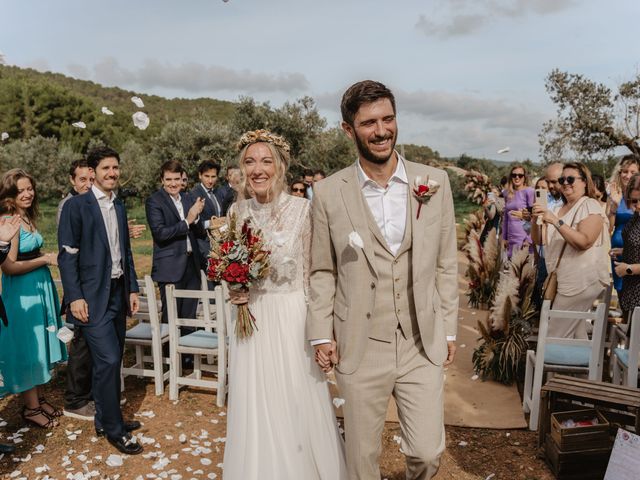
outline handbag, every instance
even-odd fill
[[[552,308],[554,300],[557,294],[558,283],[557,276],[557,270],[567,245],[566,239],[565,240],[554,270],[549,274],[543,283],[542,292],[543,300],[550,300],[550,305]],[[574,214],[573,219],[570,226],[572,228],[578,212],[576,208],[576,213]]]

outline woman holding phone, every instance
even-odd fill
[[[502,193],[505,200],[505,206],[502,225],[502,234],[503,244],[507,251],[508,258],[510,259],[514,248],[519,249],[525,244],[530,245],[532,244],[531,238],[524,228],[523,224],[523,220],[528,220],[530,217],[529,209],[533,206],[534,200],[534,191],[529,185],[529,178],[523,165],[516,164],[511,167],[508,182],[505,189]]]

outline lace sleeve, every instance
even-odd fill
[[[305,298],[307,299],[307,303],[309,302],[310,284],[311,258],[311,250],[312,228],[310,202],[307,202],[303,215],[304,215],[301,236],[302,242],[303,274],[303,282]]]

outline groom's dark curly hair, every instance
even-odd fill
[[[389,99],[392,105],[394,113],[396,112],[395,98],[392,92],[382,83],[370,80],[365,80],[354,84],[347,89],[342,98],[341,105],[341,112],[343,121],[354,127],[354,118],[362,105],[374,102],[383,99]]]

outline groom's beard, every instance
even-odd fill
[[[391,150],[389,155],[381,157],[372,152],[360,138],[357,134],[354,135],[358,152],[363,158],[372,163],[380,165],[384,164],[389,161],[394,151],[397,138],[397,135],[393,137],[389,135],[378,137],[376,136],[374,140],[377,141],[384,140],[388,138],[392,138],[392,145]]]

